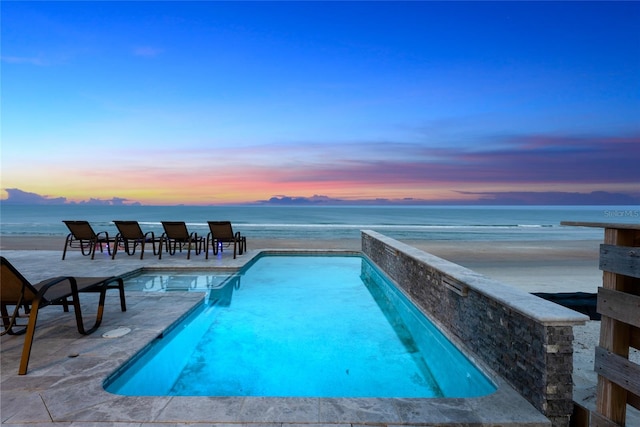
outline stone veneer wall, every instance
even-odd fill
[[[557,427],[567,427],[573,409],[572,386],[573,358],[573,325],[585,323],[588,317],[488,278],[458,265],[434,256],[372,231],[362,231],[362,251],[405,291],[408,296],[438,325],[463,345],[473,358],[480,360],[502,377],[517,391],[546,416]]]

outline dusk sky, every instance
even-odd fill
[[[26,197],[80,202],[93,199],[160,204],[216,204],[253,202],[278,197],[306,198],[316,195],[351,201],[410,199],[444,203],[525,198],[530,202],[548,203],[550,197],[581,193],[582,201],[640,200],[640,2],[106,2],[1,2],[2,199]]]

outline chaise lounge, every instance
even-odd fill
[[[74,308],[77,327],[79,333],[85,335],[92,333],[100,326],[103,315],[106,293],[107,289],[119,289],[121,310],[126,312],[126,305],[123,279],[114,277],[57,277],[48,279],[33,285],[4,257],[0,257],[1,272],[0,279],[1,283],[0,304],[4,330],[0,334],[18,335],[26,333],[23,348],[18,374],[23,376],[27,371],[36,325],[38,314],[40,309],[49,305],[62,305],[65,312],[69,312],[68,307],[70,303]],[[84,324],[80,305],[79,294],[85,292],[100,292],[96,318],[93,326],[87,329]],[[28,314],[28,324],[18,326],[17,321],[20,316],[20,309],[23,309],[25,315]],[[10,315],[8,306],[14,307]]]
[[[146,244],[151,242],[154,255],[159,254],[156,250],[156,243],[160,243],[161,239],[160,238],[156,238],[154,232],[150,231],[145,234],[137,221],[119,221],[113,221],[119,231],[115,238],[112,254],[112,259],[114,259],[118,250],[118,248],[121,244],[127,255],[134,255],[138,246],[140,246],[140,259],[142,260],[144,255],[145,245]]]
[[[162,247],[165,243],[167,252],[171,255],[175,254],[178,249],[181,253],[184,245],[188,247],[187,259],[190,259],[192,246],[194,246],[196,255],[199,255],[203,248],[204,244],[204,238],[200,237],[194,232],[189,232],[185,222],[167,221],[162,221],[162,224],[165,231],[161,237],[158,255],[160,260],[162,257]]]
[[[103,252],[103,244],[105,244],[109,255],[111,255],[109,244],[114,241],[109,238],[108,232],[104,231],[96,233],[91,226],[88,221],[75,221],[65,220],[64,222],[70,231],[66,238],[62,258],[64,261],[68,247],[69,248],[80,248],[83,256],[91,255],[91,259],[95,258],[96,247],[100,246],[100,251]]]
[[[232,242],[234,249],[233,256],[235,260],[237,254],[242,255],[246,250],[246,237],[239,232],[234,233],[231,222],[229,221],[208,221],[210,232],[207,237],[206,250],[206,259],[208,259],[209,251],[209,244],[213,246],[213,254],[217,256],[218,250],[222,251],[225,245],[230,246]]]

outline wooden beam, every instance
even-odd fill
[[[636,327],[632,327],[631,329],[630,327],[630,346],[636,349],[640,350],[640,328]]]
[[[630,393],[628,393],[628,398],[627,400],[628,404],[637,409],[640,410],[640,396]]]
[[[595,412],[590,413],[590,427],[622,427],[622,425],[615,422],[602,415]]]
[[[621,246],[602,244],[600,247],[600,256],[599,267],[601,270],[636,278],[640,278],[640,248],[636,247]]]
[[[600,314],[636,327],[640,327],[640,297],[623,292],[600,287],[598,290],[597,303],[597,310]]]
[[[573,404],[573,409],[572,414],[570,418],[570,427],[589,427],[589,418],[590,414],[590,410],[574,401]]]
[[[595,365],[594,370],[600,375],[617,384],[626,390],[636,395],[640,395],[640,365],[636,364],[628,359],[620,356],[603,348],[598,346],[595,353]],[[625,405],[627,399],[624,400]]]

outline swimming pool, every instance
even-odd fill
[[[365,257],[352,256],[262,255],[237,274],[209,288],[204,303],[105,381],[105,389],[111,393],[130,395],[320,397],[472,397],[490,394],[497,388],[459,351]],[[168,274],[162,279],[170,282],[173,274]]]

